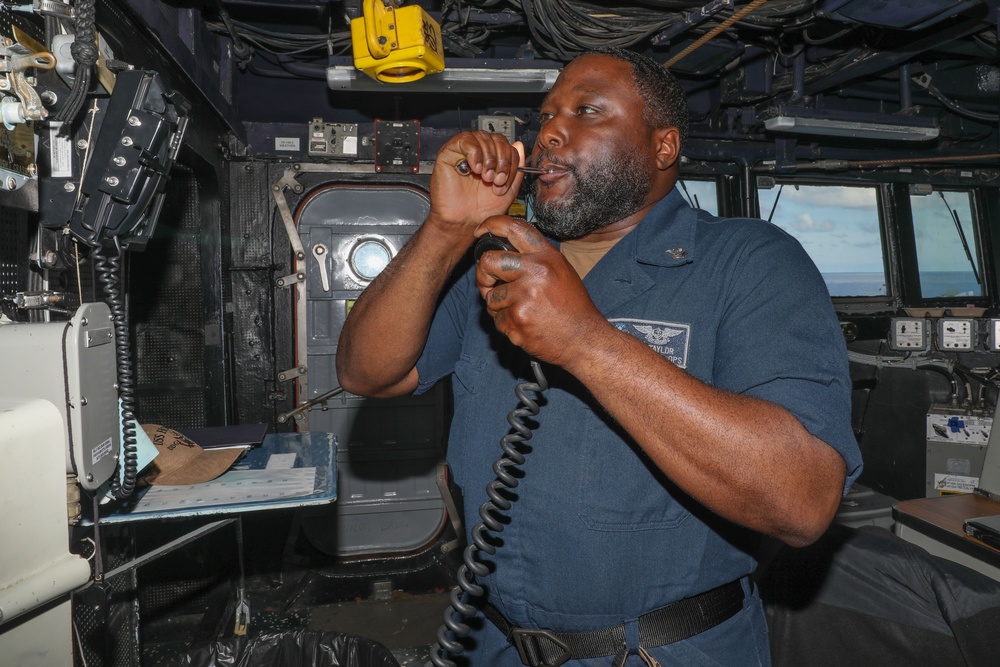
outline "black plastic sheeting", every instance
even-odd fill
[[[190,652],[182,664],[194,667],[399,667],[398,662],[385,647],[374,641],[342,633],[295,630],[279,632],[262,633],[252,638],[241,636],[220,640]]]
[[[880,528],[868,527],[856,529],[835,524],[819,542],[802,550],[785,549],[773,562],[759,584],[767,612],[774,667],[840,667],[844,665],[878,665],[882,667],[996,667],[1000,662],[1000,583],[967,567],[934,556]]]

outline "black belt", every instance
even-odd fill
[[[617,655],[627,650],[625,624],[596,630],[580,632],[563,632],[515,627],[494,607],[487,603],[482,610],[484,614],[507,638],[517,649],[523,664],[529,667],[556,667],[571,659],[585,659]],[[666,645],[691,637],[715,626],[730,618],[743,607],[744,593],[740,579],[690,598],[683,599],[638,617],[639,642],[641,647],[649,648]]]

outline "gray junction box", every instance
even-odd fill
[[[930,497],[955,493],[971,493],[979,484],[979,480],[993,423],[993,410],[965,410],[951,405],[933,405],[928,409],[927,420],[926,497]]]
[[[57,407],[62,418],[66,439],[66,473],[76,475],[79,483],[85,490],[94,491],[111,477],[117,466],[121,444],[121,436],[118,407],[115,332],[110,310],[103,302],[82,304],[70,320],[60,322],[0,324],[0,343],[5,352],[0,368],[0,396],[45,399]]]

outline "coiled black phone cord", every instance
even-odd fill
[[[443,650],[454,656],[459,654],[465,649],[456,639],[467,636],[471,628],[458,617],[459,612],[465,619],[472,619],[478,611],[470,601],[483,595],[484,589],[476,583],[472,575],[482,577],[489,573],[488,567],[476,559],[479,550],[493,556],[497,547],[488,541],[489,532],[500,533],[504,527],[498,517],[512,507],[512,501],[501,492],[516,488],[519,482],[508,470],[524,463],[525,457],[515,446],[532,438],[532,430],[522,421],[526,417],[533,417],[539,413],[539,405],[527,392],[540,393],[549,387],[538,361],[532,360],[531,366],[536,382],[524,382],[517,385],[515,392],[521,404],[507,415],[507,420],[513,430],[499,441],[504,454],[492,467],[497,477],[485,488],[489,499],[478,509],[482,521],[472,529],[472,541],[463,552],[463,563],[457,573],[457,585],[450,593],[450,605],[444,614],[444,621],[437,634],[437,641],[432,647],[430,658],[434,667],[455,667],[456,663],[444,657]],[[449,631],[454,634],[455,640],[447,636]]]
[[[115,499],[124,499],[130,496],[135,488],[138,471],[138,460],[136,430],[134,411],[134,386],[130,348],[130,337],[127,310],[121,291],[122,258],[124,253],[117,236],[115,242],[117,255],[108,257],[101,248],[95,248],[92,253],[96,263],[96,269],[112,316],[115,333],[116,359],[119,397],[121,404],[122,446],[122,458],[123,474],[119,483],[117,468],[110,481],[110,490]]]

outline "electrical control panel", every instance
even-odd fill
[[[987,444],[992,426],[993,418],[991,413],[982,412],[962,411],[952,406],[932,406],[928,411],[926,437],[928,441],[945,442],[953,442],[969,444]]]
[[[381,173],[418,173],[420,153],[420,121],[391,121],[375,120],[375,171]]]
[[[888,345],[894,350],[923,351],[928,349],[928,322],[922,318],[892,318]]]
[[[1000,351],[1000,319],[990,319],[985,321],[985,324],[987,328],[987,342],[989,350],[996,352],[996,351]]]
[[[933,405],[928,409],[926,434],[927,444],[926,475],[926,493],[927,497],[956,493],[970,493],[978,486],[986,450],[993,424],[992,410],[962,410],[952,405]]]
[[[937,323],[937,348],[944,351],[971,351],[975,348],[976,321],[969,318],[941,318]]]
[[[510,143],[515,142],[515,123],[512,116],[496,115],[482,115],[477,117],[477,129],[483,131],[501,134],[505,136]]]
[[[313,118],[309,124],[309,132],[307,152],[310,157],[325,157],[335,159],[351,160],[358,157],[359,138],[357,124],[345,123],[325,123],[322,118]]]

